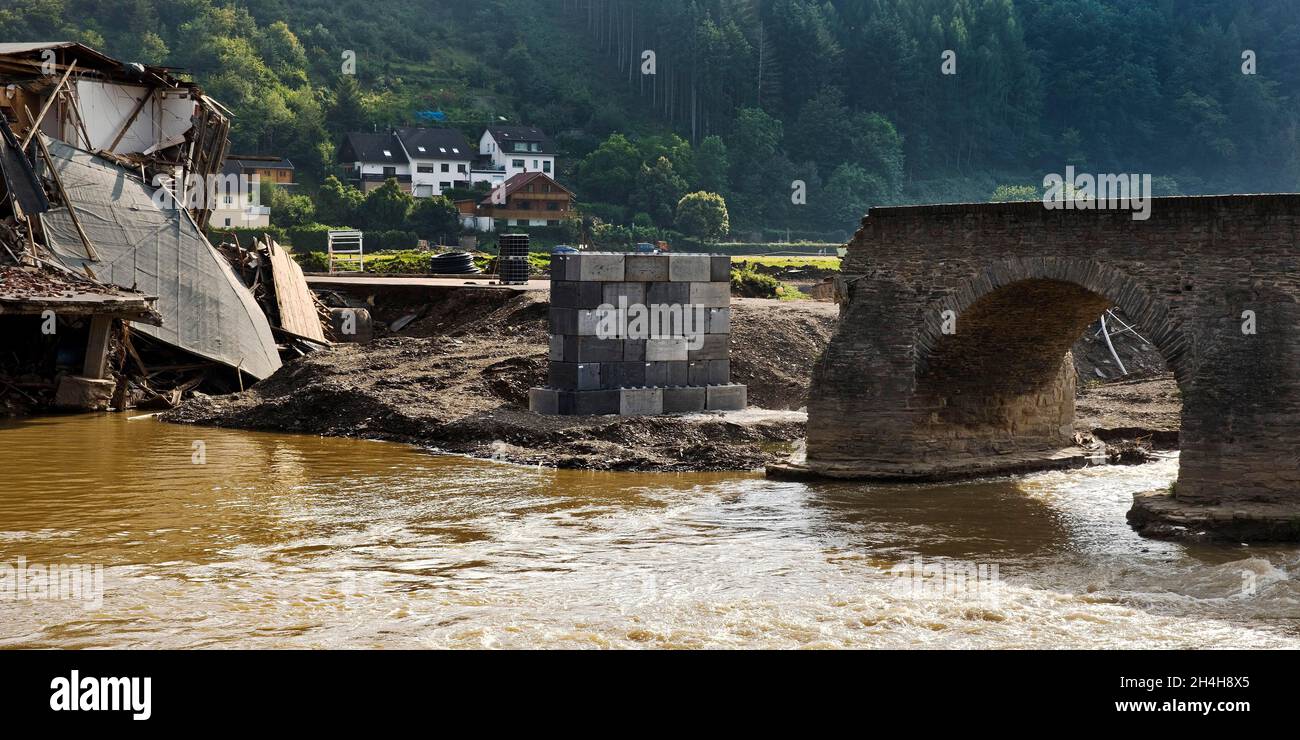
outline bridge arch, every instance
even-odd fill
[[[1155,198],[1149,221],[1135,221],[1127,211],[1047,210],[1039,202],[874,208],[849,244],[838,285],[841,321],[812,377],[806,463],[790,472],[844,478],[921,480],[999,474],[1077,464],[1081,451],[1069,449],[1073,423],[1074,371],[1065,361],[1069,347],[1107,306],[1120,307],[1159,351],[1178,381],[1183,403],[1177,491],[1139,498],[1129,519],[1140,527],[1209,528],[1245,538],[1300,538],[1300,292],[1299,195]],[[1243,308],[1260,321],[1258,332],[1243,330]]]

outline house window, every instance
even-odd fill
[[[517,168],[522,169],[526,167],[526,161],[522,159],[514,159],[513,162],[513,167]]]
[[[458,172],[464,175],[467,171],[466,165],[462,164],[458,164]]]
[[[418,165],[417,169],[419,173],[433,173],[435,168],[431,165]]]
[[[523,142],[515,142],[513,150],[517,152],[525,152],[529,151],[528,144]]]
[[[392,157],[392,154],[390,150],[383,150],[383,155],[386,157]]]
[[[396,167],[383,167],[383,175],[385,178],[396,177],[397,174]]]
[[[531,210],[531,202],[526,200],[516,200],[516,207],[520,210]]]
[[[543,171],[547,173],[551,172],[552,165],[550,160],[545,160],[547,161],[543,161]]]
[[[558,220],[548,220],[547,223],[548,226],[558,226],[562,223]]]
[[[442,163],[441,166],[441,172],[446,173],[450,172],[450,165],[447,163]]]
[[[440,182],[439,185],[442,190],[450,189],[452,186],[452,182]]]
[[[551,211],[559,211],[559,203],[555,201],[551,201],[547,203],[547,209]]]
[[[228,227],[231,226],[231,218],[228,217],[224,219],[224,225]]]
[[[539,160],[534,159],[536,160],[533,160],[533,169],[536,170],[540,168]]]

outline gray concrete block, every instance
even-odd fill
[[[581,416],[604,415],[612,415],[620,413],[621,405],[621,390],[592,390],[563,393],[559,395],[559,413],[563,415],[577,415]]]
[[[532,388],[529,392],[529,410],[534,413],[544,415],[555,415],[559,413],[559,390],[551,388]]]
[[[708,317],[706,325],[706,333],[713,334],[731,334],[731,308],[707,308]]]
[[[649,305],[662,305],[685,304],[690,301],[690,283],[681,283],[662,282],[650,284],[647,292]]]
[[[709,367],[707,361],[696,361],[688,363],[688,380],[687,385],[692,386],[704,387],[709,385]]]
[[[710,255],[710,281],[717,282],[725,281],[730,283],[731,261],[731,257],[727,255]]]
[[[553,308],[549,309],[550,323],[550,333],[569,336],[597,336],[604,314],[595,309]]]
[[[551,255],[550,268],[550,274],[552,282],[561,281],[577,280],[577,275],[569,276],[570,272],[570,267],[573,263],[571,254]]]
[[[707,402],[707,389],[703,387],[670,387],[662,389],[663,403],[663,413],[667,414],[676,413],[697,413],[705,410]]]
[[[701,360],[724,360],[729,359],[729,343],[730,335],[722,334],[707,334],[703,336],[702,341],[698,349],[689,349],[687,359],[692,361]]]
[[[587,390],[598,389],[602,387],[602,363],[550,362],[548,368],[548,387],[563,390]]]
[[[620,391],[620,415],[628,416],[645,415],[657,415],[663,413],[663,396],[662,389],[656,388],[625,388]]]
[[[583,281],[616,282],[625,280],[625,255],[614,253],[585,253],[577,255],[571,255],[571,259],[576,258],[578,270],[576,279]],[[574,280],[573,271],[567,271],[566,276]]]
[[[565,336],[564,342],[563,360],[567,362],[618,362],[623,360],[624,348],[623,341],[618,339],[605,339],[597,337],[577,336]]]
[[[685,386],[689,384],[689,363],[684,361],[664,361],[660,362],[645,362],[646,386]]]
[[[593,309],[598,307],[603,301],[602,283],[592,282],[569,281],[551,281],[550,305],[553,308]]]
[[[632,282],[665,282],[669,280],[669,256],[665,254],[630,254],[625,257],[625,280]]]
[[[641,282],[626,282],[587,283],[602,286],[602,302],[611,306],[620,307],[620,299],[628,306],[646,304],[646,284]]]
[[[711,256],[704,254],[671,254],[669,258],[669,280],[673,282],[707,282],[711,280]]]
[[[624,350],[623,361],[635,361],[644,362],[646,358],[646,339],[625,339],[623,343]]]
[[[646,362],[626,362],[601,363],[601,387],[608,388],[619,388],[642,387],[647,386],[646,375]]]
[[[564,339],[563,335],[551,334],[549,344],[550,344],[549,359],[552,361],[562,361],[565,359],[564,354]]]
[[[722,360],[712,360],[704,361],[708,369],[708,378],[707,385],[725,386],[730,384],[730,364],[729,360],[724,359]]]
[[[685,361],[689,359],[688,354],[687,339],[647,339],[646,350],[646,360],[650,362],[663,361]]]
[[[690,282],[689,302],[707,307],[730,307],[730,282],[725,282]]]
[[[718,386],[708,386],[706,396],[706,409],[710,411],[732,411],[745,409],[747,404],[747,386],[738,384],[730,384]]]

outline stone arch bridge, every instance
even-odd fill
[[[1075,375],[1068,350],[1105,308],[1119,306],[1157,347],[1177,379],[1183,402],[1179,477],[1172,490],[1138,495],[1128,519],[1147,534],[1207,534],[1253,539],[1293,539],[1300,531],[1300,194],[1153,198],[1149,220],[1135,220],[1129,210],[1049,210],[1040,202],[875,208],[848,246],[837,288],[842,311],[838,329],[814,372],[809,405],[807,463],[783,472],[856,479],[924,480],[1007,473],[1077,463],[1082,451],[1072,447]]]

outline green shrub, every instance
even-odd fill
[[[743,297],[772,298],[778,297],[781,286],[780,282],[774,277],[757,272],[746,266],[731,271],[731,287],[732,293]]]

